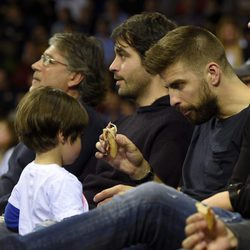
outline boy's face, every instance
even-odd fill
[[[80,153],[81,149],[81,138],[79,135],[76,140],[72,143],[71,143],[69,138],[62,146],[61,154],[62,156],[63,161],[63,165],[69,165],[73,163],[78,157]]]
[[[30,90],[40,86],[50,86],[56,88],[61,89],[67,93],[68,85],[71,75],[69,70],[67,68],[67,62],[58,49],[53,45],[50,45],[45,51],[43,55],[44,56],[48,59],[49,58],[53,59],[46,65],[46,64],[42,58],[33,64],[32,65],[32,69],[34,70],[32,82],[32,87],[31,85]],[[52,61],[54,59],[56,61]]]
[[[115,47],[115,58],[109,68],[114,74],[114,79],[116,80],[116,84],[118,88],[118,94],[121,96],[131,97],[137,99],[145,90],[152,78],[150,74],[148,74],[142,64],[141,58],[140,57],[136,50],[135,50],[123,41],[119,40],[117,41]]]

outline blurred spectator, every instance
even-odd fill
[[[145,0],[144,3],[143,7],[143,11],[148,12],[158,12],[160,11],[159,6],[159,2],[154,0]]]
[[[250,60],[249,58],[246,62],[239,67],[235,68],[236,73],[241,80],[247,85],[250,86]]]
[[[30,37],[29,39],[31,39],[35,44],[37,52],[41,55],[44,52],[48,45],[49,33],[49,32],[45,26],[41,24],[38,24],[34,26]]]
[[[120,0],[119,3],[120,3],[120,7],[127,13],[128,13],[129,16],[132,15],[140,13],[143,11],[143,8],[145,0],[129,0],[123,1],[125,0]],[[167,1],[165,0],[157,0],[157,2],[160,1]]]
[[[205,1],[187,0],[178,0],[176,4],[175,14],[173,17],[179,25],[201,25],[201,23],[203,19],[204,14],[204,10],[206,2]]]
[[[11,110],[15,108],[15,96],[13,91],[12,90],[8,75],[6,71],[2,68],[0,68],[0,116],[5,113],[7,113],[11,111]]]
[[[22,93],[26,93],[28,90],[30,86],[30,75],[33,75],[33,71],[31,68],[31,64],[38,60],[40,58],[41,54],[40,47],[34,41],[30,40],[27,40],[23,48],[22,56],[21,57],[21,61],[18,65],[15,70],[15,75],[14,73],[11,79],[16,93],[17,94]]]
[[[70,10],[69,11],[68,7],[61,7],[57,12],[57,20],[52,24],[51,31],[51,35],[56,34],[54,33],[69,31],[70,28],[72,32],[73,31],[75,23],[72,18]]]
[[[91,35],[94,33],[95,17],[93,11],[94,11],[94,7],[92,2],[88,1],[88,3],[79,10],[79,15],[77,21],[77,28],[76,28],[78,32],[83,32],[87,34]]]
[[[1,36],[1,41],[0,52],[3,56],[2,60],[3,60],[2,64],[7,71],[13,71],[16,65],[16,60],[20,55],[22,43],[25,37],[25,32],[26,32],[24,20],[22,12],[20,7],[16,4],[8,4],[4,5],[1,13],[2,15],[2,24],[3,28]]]
[[[114,29],[116,27],[123,22],[128,18],[128,14],[121,10],[120,6],[117,0],[107,0],[105,6],[104,13],[104,17],[109,21],[110,25],[110,34]]]
[[[224,17],[220,19],[216,28],[216,34],[224,46],[227,58],[231,65],[234,67],[240,66],[244,61],[243,50],[241,42],[242,42],[242,32],[239,26],[232,18],[228,17]]]
[[[87,5],[88,4],[88,0],[55,0],[55,6],[56,12],[60,11],[60,9],[65,8],[65,7],[70,10],[71,15],[74,21],[78,21],[78,17],[79,19],[81,9]]]
[[[99,39],[102,43],[102,44],[104,51],[104,62],[107,68],[113,60],[114,58],[114,44],[113,40],[110,36],[109,27],[109,23],[107,19],[101,17],[97,20],[95,30],[96,30],[95,37]]]
[[[15,132],[14,125],[14,115],[15,114],[11,113],[6,116],[0,118],[0,176],[6,172],[7,172],[8,168],[8,162],[10,155],[11,155],[15,145],[17,144],[18,140]]]

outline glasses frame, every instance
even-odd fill
[[[42,54],[41,57],[42,62],[44,66],[49,66],[49,65],[57,63],[63,65],[67,67],[68,65],[59,61],[56,60],[48,55],[44,54]]]

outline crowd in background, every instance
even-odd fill
[[[190,24],[202,26],[214,32],[222,42],[225,47],[228,59],[232,66],[236,67],[242,64],[250,57],[250,32],[246,25],[249,20],[250,4],[249,0],[178,0],[174,1],[168,0],[21,0],[0,0],[0,115],[1,123],[9,118],[23,94],[28,91],[33,72],[30,65],[38,60],[48,45],[48,38],[57,32],[70,32],[74,31],[83,32],[96,37],[101,40],[104,50],[105,65],[107,70],[105,80],[108,91],[105,101],[97,109],[111,120],[116,120],[120,115],[129,114],[134,111],[134,104],[127,100],[122,100],[116,93],[115,83],[113,77],[108,68],[114,57],[113,42],[110,36],[112,29],[132,15],[146,11],[159,11],[180,25]],[[8,141],[8,147],[2,145],[5,138],[1,136],[1,125],[0,128],[0,146],[5,149],[13,146],[13,142]],[[17,138],[10,136],[15,143]],[[9,130],[11,135],[13,131]],[[0,148],[0,152],[4,151]]]

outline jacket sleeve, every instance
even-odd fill
[[[236,204],[234,206],[234,211],[241,213],[242,217],[250,218],[250,119],[249,116],[245,126],[243,134],[242,145],[240,150],[240,154],[233,173],[231,178],[229,182],[229,184],[234,183],[242,183],[243,185],[238,195]]]
[[[237,202],[234,207],[234,211],[237,212],[239,212],[242,216],[246,218],[250,218],[250,177],[249,177],[244,185],[240,190],[237,200]]]
[[[0,197],[1,197],[11,192],[14,187],[18,181],[21,174],[26,165],[27,165],[32,161],[33,161],[35,157],[35,153],[31,150],[27,148],[24,144],[20,143],[15,147],[15,148],[9,160],[9,168],[7,173],[3,175],[0,179]]]
[[[27,148],[24,144],[20,143],[15,147],[15,148],[9,160],[9,169],[7,173],[0,177],[0,213],[3,213],[4,209],[6,205],[11,192],[14,187],[18,181],[21,174],[26,165],[27,165],[32,161],[33,161],[35,157],[35,153],[31,150]]]
[[[238,240],[238,245],[237,250],[245,250],[249,249],[250,241],[250,221],[248,220],[238,223],[234,223],[228,224],[228,226],[233,233],[234,233]]]
[[[249,161],[250,163],[250,115],[249,115],[244,128],[243,135],[242,143],[241,145],[239,157],[233,171],[232,177],[230,178],[229,183],[237,183],[242,182],[240,183],[245,183],[246,179],[247,179],[250,172]]]

